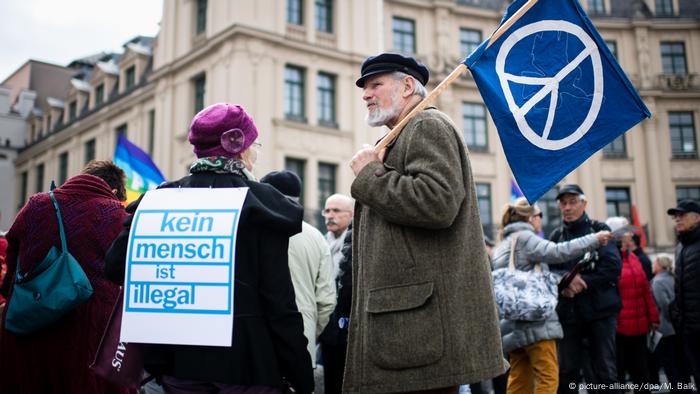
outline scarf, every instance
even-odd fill
[[[213,156],[207,157],[199,158],[192,163],[190,167],[190,173],[192,174],[206,172],[212,172],[220,174],[235,174],[250,180],[256,181],[257,180],[251,172],[247,170],[244,163],[239,159],[222,156]]]

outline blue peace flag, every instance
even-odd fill
[[[517,182],[528,201],[534,202],[590,156],[651,114],[588,17],[576,0],[540,0],[489,47],[487,40],[465,59],[464,64],[470,69],[479,90],[497,128],[509,164]],[[527,1],[516,0],[508,8],[501,24]]]

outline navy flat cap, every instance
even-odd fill
[[[414,77],[425,86],[429,79],[429,69],[424,65],[417,62],[414,58],[405,56],[395,53],[383,53],[378,55],[368,57],[363,63],[361,67],[361,76],[356,82],[356,86],[363,88],[365,83],[368,78],[376,75],[398,71],[405,73]]]

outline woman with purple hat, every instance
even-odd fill
[[[257,158],[257,142],[258,132],[252,118],[238,105],[220,103],[209,106],[197,114],[192,121],[188,137],[197,158],[191,166],[189,175],[160,187],[205,188],[249,188],[242,210],[236,243],[236,281],[234,289],[234,325],[232,347],[168,345],[147,345],[144,368],[161,382],[166,393],[280,393],[289,386],[299,393],[310,393],[314,390],[313,372],[304,334],[302,318],[296,307],[293,287],[287,261],[288,238],[301,231],[303,209],[269,185],[256,182],[252,175],[253,166]],[[105,270],[108,277],[119,284],[124,282],[124,266],[130,221],[127,219],[126,228],[115,241],[108,253]],[[127,212],[134,214],[139,200],[127,207]]]

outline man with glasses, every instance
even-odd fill
[[[354,202],[352,198],[342,194],[332,194],[326,201],[325,206],[322,212],[328,232],[326,233],[325,237],[330,247],[333,260],[331,277],[334,281],[337,277],[339,264],[342,258],[342,247],[346,232],[353,216],[353,206]]]
[[[677,207],[669,209],[667,213],[672,216],[679,242],[676,248],[675,257],[675,299],[669,307],[671,319],[675,330],[682,340],[685,358],[684,360],[693,376],[696,384],[700,383],[700,224],[700,204],[692,200],[681,200]]]
[[[586,369],[586,383],[595,385],[606,384],[608,388],[617,381],[616,354],[615,338],[618,312],[621,307],[621,302],[617,286],[622,266],[621,258],[615,244],[611,242],[597,250],[590,262],[584,266],[560,295],[557,311],[564,334],[564,338],[560,340],[558,349],[560,366],[559,393],[573,393],[578,391],[582,368]],[[586,213],[587,200],[581,188],[574,184],[568,184],[561,187],[557,195],[557,200],[564,223],[552,233],[550,240],[557,243],[567,241],[603,230],[610,231],[609,227],[603,223],[590,219]],[[573,268],[579,259],[568,262],[562,266],[562,275]],[[587,392],[606,391],[605,389],[596,390],[594,385]],[[588,354],[588,361],[582,354]]]

